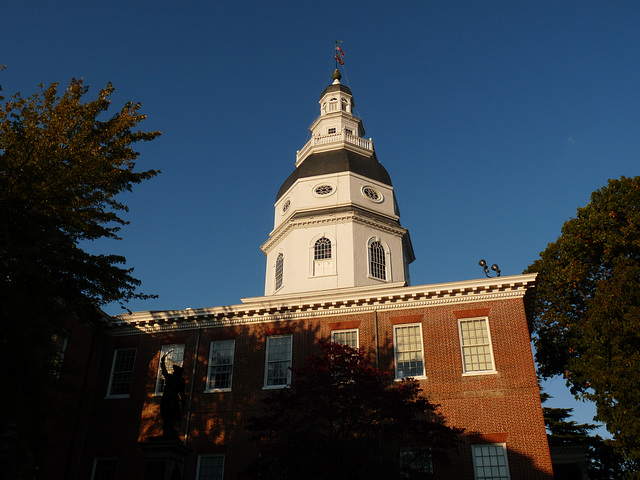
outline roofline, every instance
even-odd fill
[[[296,293],[273,296],[252,297],[241,299],[242,304],[216,307],[180,310],[144,311],[112,317],[110,333],[116,335],[147,334],[160,331],[220,327],[225,326],[278,321],[368,311],[436,306],[446,304],[456,304],[524,297],[528,290],[535,288],[536,273],[426,285],[406,286],[403,282],[374,286],[347,288],[308,293]]]

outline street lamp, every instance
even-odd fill
[[[487,278],[491,278],[489,274],[489,268],[486,262],[483,258],[479,261],[479,265],[482,267]],[[491,270],[495,271],[497,277],[500,277],[501,273],[501,272],[497,264],[494,264],[491,266]]]

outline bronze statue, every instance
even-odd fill
[[[165,358],[172,352],[168,352],[161,358],[161,368],[165,383],[164,389],[160,405],[160,413],[163,420],[163,431],[162,438],[166,439],[177,440],[178,436],[174,424],[182,418],[182,408],[184,404],[185,388],[185,379],[182,377],[183,369],[180,365],[174,365],[172,374],[168,373],[165,363]]]

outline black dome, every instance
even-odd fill
[[[377,159],[375,153],[371,156],[362,155],[346,149],[336,150],[312,154],[303,161],[285,181],[280,188],[276,197],[276,201],[299,179],[327,174],[337,173],[350,171],[387,185],[392,186],[391,180],[387,171]]]

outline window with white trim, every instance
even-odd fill
[[[358,329],[348,329],[346,330],[336,330],[331,332],[331,342],[340,344],[348,346],[355,349],[359,348]]]
[[[94,460],[91,478],[91,480],[116,480],[117,474],[118,458],[95,458]]]
[[[475,480],[510,480],[509,470],[505,444],[485,444],[483,445],[472,445],[472,451],[474,470],[474,476]]]
[[[208,373],[206,391],[210,392],[215,391],[230,391],[232,384],[232,378],[234,359],[235,340],[221,340],[219,341],[212,341],[210,345],[210,351]]]
[[[421,324],[414,324],[412,325],[400,325],[394,326],[394,341],[395,369],[396,379],[400,379],[410,377],[424,377],[424,364]]]
[[[334,274],[334,265],[332,259],[332,244],[331,240],[323,236],[316,241],[313,246],[313,269],[312,274],[315,276],[321,276]]]
[[[471,319],[459,319],[459,332],[463,369],[464,374],[472,374],[491,373],[495,372],[492,350],[487,318],[475,318]]]
[[[337,131],[338,130],[334,127],[330,128],[328,128],[328,134],[335,134]]]
[[[217,454],[219,455],[198,455],[197,475],[196,480],[222,480],[224,473],[224,455]]]
[[[168,354],[165,360],[165,365],[169,373],[173,373],[173,365],[181,367],[183,366],[183,362],[185,346],[184,344],[168,344],[161,347],[161,348],[156,381],[155,392],[153,392],[157,395],[164,393],[164,387],[165,381],[161,370],[160,361],[165,354]]]
[[[380,241],[372,241],[369,246],[369,264],[370,276],[383,280],[387,280],[386,269],[386,256],[384,247]]]
[[[327,237],[322,237],[315,242],[314,249],[314,260],[320,260],[331,259],[331,242]]]
[[[416,474],[426,475],[433,473],[433,466],[431,450],[429,447],[409,447],[400,449],[400,473],[402,477],[409,478],[417,478]]]
[[[266,350],[265,373],[265,388],[273,388],[284,387],[290,384],[291,378],[291,371],[290,371],[292,356],[292,335],[276,335],[267,337]]]
[[[134,370],[136,354],[136,348],[129,348],[125,349],[119,349],[115,350],[113,359],[112,366],[107,393],[108,398],[128,397],[130,394]]]
[[[275,271],[275,290],[280,289],[283,285],[283,269],[284,255],[281,253],[279,253],[276,260]]]

